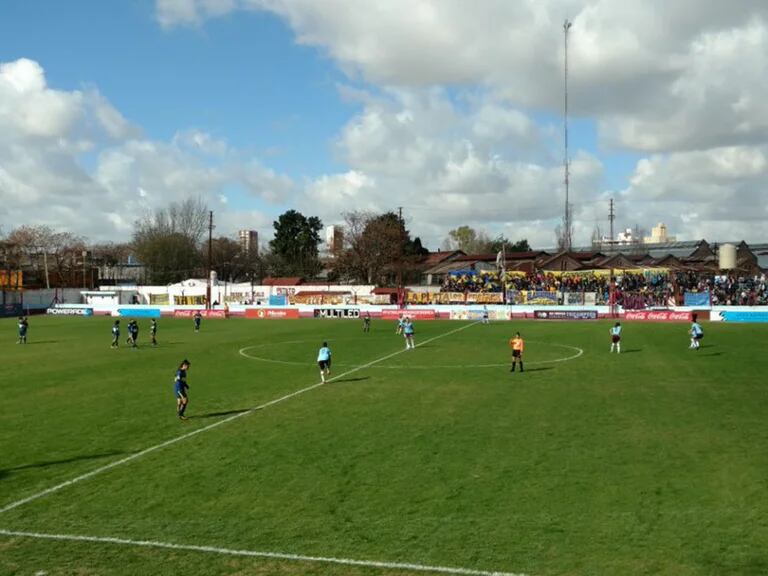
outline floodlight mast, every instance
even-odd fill
[[[563,25],[564,37],[564,173],[565,199],[562,240],[562,248],[567,251],[570,251],[572,247],[572,232],[571,213],[569,197],[570,172],[569,168],[569,144],[568,121],[568,37],[569,31],[573,23],[566,19]]]

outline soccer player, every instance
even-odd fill
[[[400,314],[397,324],[396,330],[396,334],[398,335],[403,333],[405,322],[402,314]]]
[[[616,322],[614,326],[610,329],[611,339],[611,346],[610,353],[614,352],[614,348],[617,353],[620,353],[620,347],[621,334],[622,328],[620,322]]]
[[[18,333],[19,337],[17,343],[18,344],[26,344],[27,342],[28,321],[26,317],[20,316],[18,323]]]
[[[322,347],[319,349],[318,354],[317,361],[320,372],[322,382],[326,383],[326,376],[331,374],[331,351],[328,346],[327,342],[323,342]]]
[[[484,305],[482,315],[482,324],[489,324],[489,312],[487,308],[488,307]]]
[[[198,310],[193,317],[194,321],[195,332],[199,332],[201,324],[202,316],[201,314]]]
[[[177,401],[177,414],[180,420],[186,420],[185,411],[188,404],[188,396],[187,391],[189,387],[186,381],[187,373],[191,363],[186,359],[184,359],[177,370],[175,378],[175,394]]]
[[[513,338],[509,342],[510,346],[512,349],[512,364],[510,372],[515,372],[516,363],[519,362],[520,366],[520,372],[524,372],[523,360],[524,342],[519,332],[517,332]]]
[[[112,337],[112,341],[111,348],[119,348],[120,328],[120,321],[116,319],[111,329]]]
[[[363,332],[365,333],[369,333],[370,331],[371,317],[369,312],[366,312],[365,316],[363,318]]]
[[[698,323],[696,313],[692,317],[692,324],[689,330],[689,333],[691,337],[691,343],[689,349],[694,349],[698,351],[700,348],[700,342],[704,335],[703,330],[700,324]]]
[[[139,332],[139,328],[137,320],[132,320],[130,326],[129,326],[131,334],[131,342],[133,348],[138,348],[137,343]]]
[[[403,332],[406,344],[406,350],[415,348],[414,339],[414,332],[415,332],[413,323],[410,318],[406,317],[403,327]]]
[[[151,322],[150,330],[151,340],[152,346],[157,346],[157,341],[156,337],[157,331],[157,323],[156,319],[152,319]]]

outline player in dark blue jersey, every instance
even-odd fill
[[[188,402],[188,396],[187,391],[189,387],[186,380],[187,376],[187,372],[190,366],[190,362],[184,358],[176,372],[174,387],[175,385],[175,394],[177,401],[177,414],[180,420],[186,420],[185,412]]]
[[[202,317],[201,313],[198,311],[194,314],[193,318],[194,322],[194,328],[195,332],[199,332],[200,330]]]
[[[154,318],[151,321],[150,331],[151,339],[152,346],[157,346],[157,341],[156,337],[157,333],[157,322]]]
[[[26,344],[27,342],[28,321],[27,318],[22,316],[23,317],[19,317],[18,326],[18,335],[19,337],[17,343],[20,344]]]

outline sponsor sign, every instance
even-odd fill
[[[436,317],[436,312],[431,309],[426,310],[418,309],[406,309],[402,310],[396,309],[387,309],[382,311],[381,317],[385,320],[395,320],[399,319],[401,315],[404,317],[406,316],[415,320],[434,320]]]
[[[118,316],[125,317],[161,318],[161,312],[159,309],[131,308],[118,308],[117,312]]]
[[[22,304],[18,303],[11,304],[5,304],[0,307],[0,317],[6,317],[19,316],[23,314],[23,308]]]
[[[46,314],[50,315],[69,316],[93,316],[93,308],[60,308],[54,307],[46,309]]]
[[[692,312],[686,311],[676,311],[666,310],[652,311],[624,311],[624,320],[648,321],[663,322],[688,322],[692,321]]]
[[[765,323],[768,323],[768,311],[720,311],[718,314],[722,321],[731,322]]]
[[[360,310],[356,308],[316,308],[314,311],[314,318],[333,318],[356,319],[360,318]]]
[[[270,295],[268,302],[270,306],[283,306],[287,305],[287,295],[282,294],[280,295]]]
[[[223,319],[228,318],[229,315],[227,310],[174,310],[173,316],[179,318],[192,318],[198,312],[200,312],[201,316],[205,318]]]
[[[245,312],[245,317],[251,319],[297,319],[300,317],[298,309],[294,308],[260,308],[256,309],[252,308],[248,308]]]
[[[534,318],[545,320],[598,320],[598,312],[595,310],[534,310]]]

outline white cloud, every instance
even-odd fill
[[[0,65],[0,225],[6,232],[21,224],[35,222],[87,236],[94,240],[128,240],[135,220],[147,211],[190,196],[200,196],[215,208],[222,223],[217,230],[224,235],[234,233],[225,223],[247,224],[246,213],[256,222],[263,223],[267,217],[256,217],[246,205],[238,215],[227,191],[233,187],[258,200],[277,203],[286,202],[296,190],[292,180],[265,167],[257,160],[229,147],[226,142],[199,130],[180,131],[169,143],[143,138],[140,129],[131,123],[95,89],[67,92],[49,88],[42,67],[32,60],[24,59]],[[84,151],[89,155],[88,162],[82,160]]]

